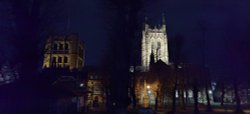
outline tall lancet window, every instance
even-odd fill
[[[157,50],[156,48],[157,54],[157,60],[161,59],[161,43],[159,42],[157,42]]]

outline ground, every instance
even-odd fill
[[[229,106],[226,108],[225,108],[218,106],[213,106],[213,112],[206,112],[206,108],[204,107],[199,107],[200,114],[235,114],[234,111],[234,107],[230,106]],[[193,114],[193,107],[189,106],[190,107],[187,107],[185,111],[179,111],[177,110],[176,114]],[[105,111],[103,110],[93,110],[91,111],[90,111],[86,114],[105,114]],[[244,110],[243,109],[244,113],[245,114],[250,114],[250,106],[243,106]],[[164,113],[169,111],[164,109],[160,109],[155,113],[158,114],[166,114]],[[127,114],[138,114],[134,112],[136,111],[129,111],[129,113]]]

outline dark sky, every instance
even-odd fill
[[[200,64],[202,56],[201,55],[202,47],[201,43],[202,39],[202,34],[201,25],[206,28],[205,37],[205,46],[206,64],[210,67],[212,75],[228,75],[233,68],[237,67],[239,71],[243,70],[242,74],[249,73],[248,70],[250,64],[247,59],[250,57],[249,52],[250,17],[250,1],[246,0],[237,1],[235,0],[142,0],[146,2],[141,10],[138,17],[142,20],[145,15],[149,18],[149,24],[156,25],[160,24],[162,14],[165,13],[167,26],[167,32],[169,40],[173,40],[176,34],[181,34],[184,39],[182,54],[188,63],[196,63]],[[70,32],[79,33],[81,38],[85,42],[86,48],[86,65],[96,65],[100,63],[108,43],[107,42],[109,29],[109,25],[112,15],[106,8],[104,0],[76,0],[72,1],[68,1],[67,6],[70,10],[70,23],[65,24],[63,25],[66,29],[68,24]],[[0,51],[5,56],[11,56],[10,52],[12,49],[8,44],[7,38],[4,35],[9,33],[1,29],[1,33],[6,33],[1,35]],[[1,27],[6,25],[9,21],[2,12],[0,16]],[[0,8],[5,13],[11,9],[8,5],[1,3]],[[13,23],[9,23],[10,26]],[[6,51],[6,47],[9,49]]]
[[[189,63],[201,63],[202,35],[201,26],[205,26],[206,30],[205,35],[205,47],[206,63],[211,69],[211,73],[215,75],[227,75],[233,67],[229,66],[235,66],[245,67],[246,60],[241,57],[241,55],[250,56],[246,55],[248,47],[244,48],[238,52],[237,48],[241,49],[240,42],[249,42],[250,7],[250,1],[245,0],[241,1],[229,0],[203,0],[205,1],[197,0],[145,0],[147,1],[142,9],[141,9],[139,17],[142,19],[144,15],[148,16],[149,21],[152,25],[156,25],[160,24],[162,13],[165,13],[167,25],[167,33],[170,40],[178,33],[182,35],[184,39],[184,44],[182,53]],[[102,56],[104,48],[107,46],[107,38],[108,24],[105,23],[105,10],[103,8],[101,0],[92,0],[90,1],[81,1],[81,12],[79,16],[81,25],[79,28],[82,39],[86,42],[86,60],[87,64],[97,64]],[[232,59],[236,60],[236,63],[231,63]],[[231,52],[235,54],[230,57]]]
[[[107,37],[105,24],[103,20],[104,17],[102,13],[103,13],[103,6],[101,6],[101,1],[95,0],[88,1],[84,0],[79,0],[81,1],[73,2],[72,5],[72,10],[75,10],[72,12],[71,27],[72,31],[77,32],[79,32],[81,39],[85,42],[86,50],[86,64],[89,65],[96,65],[100,63],[100,59],[102,58],[104,49],[106,45],[107,44],[105,40]]]

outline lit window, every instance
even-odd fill
[[[130,70],[129,68],[130,72],[134,72],[134,66],[130,66]]]
[[[178,98],[179,96],[179,94],[177,90],[176,92],[175,95],[176,93],[175,97]]]
[[[188,92],[188,96],[189,98],[193,98],[193,93],[190,89]]]

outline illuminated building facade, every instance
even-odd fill
[[[98,108],[104,108],[106,103],[106,98],[104,81],[104,77],[105,77],[103,72],[99,69],[95,67],[86,67],[84,68],[88,69],[87,74],[87,80],[86,84],[87,90],[90,92],[87,95],[86,104],[88,107],[97,109]]]
[[[151,28],[150,25],[145,22],[143,31],[142,31],[141,56],[142,71],[147,71],[149,70],[150,62],[150,57],[152,53],[154,56],[154,62],[156,62],[159,60],[161,60],[167,64],[169,63],[168,45],[165,20],[164,16],[163,15],[162,23],[163,24],[159,27],[154,26],[154,28]]]
[[[65,36],[49,36],[49,37],[46,43],[44,52],[43,69],[46,68],[67,68],[71,70],[75,69],[79,70],[83,68],[85,60],[84,57],[84,44],[80,39],[78,35],[72,34],[71,35]]]

